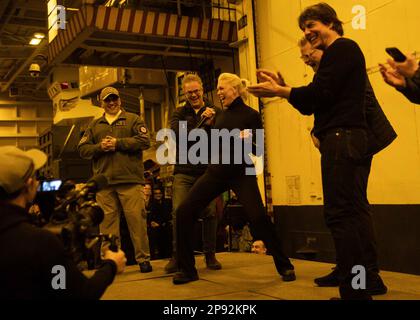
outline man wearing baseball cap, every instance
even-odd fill
[[[47,157],[42,151],[36,149],[32,149],[26,152],[14,146],[5,146],[0,148],[0,162],[3,166],[0,166],[0,186],[1,200],[12,199],[24,190],[27,192],[23,195],[26,197],[20,197],[18,205],[23,203],[23,208],[28,203],[32,201],[36,192],[38,185],[38,183],[34,177],[34,173],[46,163]]]
[[[73,298],[99,299],[106,289],[112,282],[117,272],[122,272],[124,268],[126,259],[122,251],[115,253],[108,250],[105,254],[105,259],[102,267],[89,279],[80,272],[75,263],[66,256],[64,247],[57,236],[46,230],[38,228],[30,224],[30,218],[26,209],[36,196],[38,182],[35,176],[36,171],[46,163],[47,157],[44,153],[36,149],[25,151],[13,146],[0,147],[0,208],[0,251],[2,255],[2,261],[0,265],[0,299],[60,299]],[[53,269],[61,266],[64,273],[63,285],[57,289],[52,285],[55,274]]]
[[[147,234],[147,219],[143,189],[145,183],[142,151],[150,148],[150,137],[147,127],[138,115],[122,110],[120,95],[117,89],[110,87],[106,87],[100,93],[99,97],[101,104],[105,111],[103,116],[92,121],[89,125],[78,145],[79,154],[82,158],[92,160],[94,174],[106,175],[108,182],[108,186],[97,193],[96,200],[104,212],[104,219],[100,226],[101,233],[108,234],[113,234],[119,237],[120,231],[119,225],[121,213],[124,213],[133,245],[135,257],[142,273],[151,272],[149,241]]]

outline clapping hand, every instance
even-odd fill
[[[392,67],[388,67],[383,64],[379,64],[380,68],[380,72],[385,82],[391,86],[397,88],[405,88],[406,86],[406,81],[404,77],[394,69]]]
[[[106,152],[113,151],[115,151],[116,147],[116,138],[115,138],[111,136],[106,136],[103,140],[102,138],[100,145],[101,145],[101,149]]]
[[[260,70],[257,72],[257,76],[259,83],[255,85],[248,86],[248,92],[257,97],[278,97],[289,98],[290,92],[290,87],[287,87],[285,83],[283,78],[280,73],[275,74],[272,72],[265,70]]]
[[[261,69],[257,70],[257,77],[259,82],[264,81],[264,80],[261,76],[261,75],[265,75],[272,78],[278,85],[283,86],[287,86],[283,77],[280,72],[275,73],[269,70],[265,69]]]
[[[413,54],[406,54],[407,59],[403,62],[397,62],[392,59],[388,59],[388,63],[391,67],[393,69],[400,75],[407,78],[412,78],[417,70],[418,70],[419,66]]]

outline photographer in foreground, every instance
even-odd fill
[[[26,209],[34,199],[37,191],[38,183],[35,177],[35,172],[45,164],[47,158],[43,152],[33,149],[26,152],[12,146],[0,147],[0,163],[4,164],[0,168],[0,204],[1,208],[0,217],[0,250],[1,254],[0,263],[0,299],[99,299],[107,288],[113,281],[116,274],[124,270],[126,260],[123,251],[114,252],[106,251],[102,265],[91,278],[87,278],[77,269],[76,265],[66,254],[63,245],[56,235],[46,230],[32,226],[29,222],[29,215]]]

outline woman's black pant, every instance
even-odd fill
[[[178,269],[190,275],[196,274],[195,262],[193,249],[194,245],[193,231],[194,225],[203,209],[215,198],[220,194],[230,189],[234,191],[243,207],[249,221],[252,235],[255,240],[262,240],[273,257],[276,268],[280,274],[287,270],[294,269],[289,259],[284,253],[281,244],[281,240],[276,234],[274,225],[266,214],[264,208],[255,176],[239,176],[228,179],[221,179],[212,174],[207,171],[202,177],[200,177],[191,189],[187,197],[178,208],[177,217],[177,255]]]

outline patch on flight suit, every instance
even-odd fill
[[[118,120],[115,125],[118,126],[126,126],[126,120]]]
[[[143,134],[147,133],[147,128],[143,126],[142,127],[141,126],[139,130],[141,134],[142,132]]]

